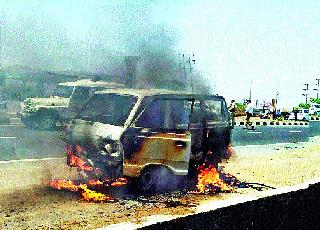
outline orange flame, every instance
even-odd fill
[[[88,171],[93,171],[93,168],[90,166],[86,165],[86,162],[79,157],[73,154],[73,151],[71,146],[69,146],[66,148],[67,156],[67,165],[71,166],[72,167],[76,167],[83,170]],[[83,152],[83,149],[79,146],[77,144],[76,149],[77,153],[80,154]]]
[[[74,182],[70,180],[51,180],[49,183],[51,187],[52,187],[59,190],[63,189],[73,191],[78,191],[78,186],[74,184]]]
[[[227,192],[234,192],[234,188],[225,183],[224,181],[220,179],[220,177],[219,173],[215,167],[216,166],[212,165],[207,166],[204,164],[199,166],[198,170],[199,170],[198,178],[198,182],[196,186],[197,190],[197,193],[203,193],[207,194],[210,193],[214,193],[218,191]]]
[[[94,180],[90,179],[92,180],[88,180],[87,184],[90,186],[99,186],[103,185],[103,182],[99,180]]]
[[[122,186],[127,184],[128,183],[128,179],[126,178],[118,178],[118,179],[110,184],[112,186]]]
[[[88,201],[93,201],[97,202],[97,201],[101,202],[106,201],[111,202],[116,201],[110,196],[108,196],[102,193],[101,193],[88,189],[86,184],[80,184],[79,187],[81,191],[81,193],[83,200]]]
[[[110,196],[88,189],[87,184],[82,184],[76,185],[73,181],[69,180],[65,180],[63,179],[61,180],[53,180],[49,182],[50,186],[56,189],[62,190],[62,189],[80,193],[82,197],[82,199],[86,201],[105,202],[112,202],[116,200]]]

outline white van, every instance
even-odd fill
[[[314,103],[312,103],[310,108],[309,109],[309,114],[312,115],[320,115],[320,104]]]
[[[295,113],[297,114],[296,117],[297,115],[297,120],[309,121],[310,117],[309,113],[309,109],[298,109],[298,110],[291,112],[288,119],[291,120],[295,120]]]

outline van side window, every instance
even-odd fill
[[[207,100],[205,101],[206,107],[205,109],[208,117],[207,119],[210,121],[221,121],[222,119],[222,101],[218,100]]]
[[[223,114],[224,114],[222,102],[221,100],[204,100],[198,101],[200,100],[195,100],[193,108],[193,111],[191,115],[191,122],[194,123],[201,123],[205,121],[222,121]]]
[[[186,100],[157,99],[152,102],[142,113],[136,122],[136,127],[152,128],[159,129],[188,129],[189,117],[191,110],[191,103]]]

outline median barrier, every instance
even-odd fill
[[[320,190],[320,182],[305,187],[304,185],[300,186],[293,186],[293,188],[279,189],[270,191],[262,192],[259,197],[245,198],[239,199],[229,203],[225,202],[225,205],[221,207],[216,207],[214,202],[208,203],[208,210],[201,212],[176,218],[151,225],[143,227],[142,229],[317,229],[320,225],[319,213],[320,211],[320,200],[318,197]]]
[[[253,127],[260,126],[278,126],[295,125],[302,126],[306,126],[310,123],[307,121],[296,121],[292,120],[294,121],[269,121],[255,122],[251,122],[251,123]],[[245,126],[245,122],[235,122],[235,127],[238,127]],[[320,118],[319,121],[320,123]]]

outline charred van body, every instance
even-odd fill
[[[121,89],[117,90],[105,90],[96,92],[79,113],[76,119],[71,121],[66,131],[66,141],[68,145],[68,165],[80,167],[86,171],[88,175],[100,178],[116,178],[122,176],[139,177],[142,190],[147,191],[151,188],[156,189],[168,188],[171,178],[175,175],[187,175],[194,170],[197,165],[206,161],[217,164],[225,154],[230,142],[231,123],[225,100],[222,96],[210,95],[203,95],[184,92],[157,90]]]

